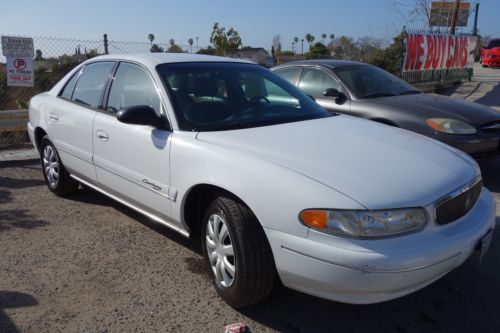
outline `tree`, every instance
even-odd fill
[[[327,33],[322,33],[321,36],[322,40],[322,44],[325,44],[325,40],[327,35],[325,34]]]
[[[182,53],[184,52],[180,46],[174,43],[174,44],[169,47],[166,51],[166,52],[173,53]]]
[[[323,44],[319,42],[318,42],[313,45],[305,55],[306,60],[307,59],[315,59],[328,58],[330,53],[328,48]]]
[[[330,47],[334,58],[344,60],[354,60],[358,59],[359,55],[358,49],[352,37],[342,36],[339,38],[334,40],[330,43]]]
[[[36,61],[40,61],[44,59],[43,58],[42,51],[39,49],[38,48],[35,52],[35,56],[34,60]]]
[[[382,51],[384,42],[382,40],[374,38],[369,36],[361,37],[356,41],[356,46],[358,50],[358,56],[355,60],[368,63],[372,61],[373,58],[381,49]]]
[[[396,75],[400,75],[401,57],[403,53],[403,47],[404,35],[405,34],[401,33],[393,39],[393,43],[386,48],[378,50],[374,55],[370,63],[383,69]]]
[[[279,53],[281,52],[281,36],[278,34],[273,37],[272,47],[273,45],[275,50],[275,51]]]
[[[156,44],[152,44],[151,49],[150,47],[150,52],[155,53],[165,52],[164,51],[164,49]]]
[[[175,40],[174,39],[170,39],[169,41],[170,47],[173,47],[175,44]]]
[[[155,38],[154,34],[148,34],[148,39],[150,42],[152,48],[153,42]]]
[[[190,39],[189,37],[188,42],[190,49],[190,53],[192,53],[192,46],[194,42],[194,41],[191,37]]]
[[[331,41],[334,41],[332,40],[336,37],[335,36],[334,34],[330,34],[329,36]]]
[[[200,49],[195,53],[199,54],[210,55],[216,55],[217,53],[215,49],[211,46],[206,47],[208,48],[202,48]]]
[[[215,23],[210,38],[210,42],[215,50],[217,55],[232,55],[236,53],[238,49],[242,44],[241,38],[239,34],[235,29],[231,28],[226,32],[225,27],[219,26],[219,23]]]
[[[310,47],[311,47],[312,44],[315,39],[315,37],[309,33],[307,34],[306,34],[305,38],[307,42],[308,42]]]
[[[295,53],[296,53],[296,51],[297,43],[299,42],[299,38],[298,37],[294,37],[293,40],[293,41],[292,45],[294,46],[292,51]]]

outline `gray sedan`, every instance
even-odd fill
[[[393,75],[375,66],[356,62],[335,60],[311,60],[284,64],[270,69],[275,73],[301,89],[309,95],[315,98],[317,103],[330,112],[337,112],[365,118],[416,132],[449,144],[477,158],[500,154],[500,113],[488,107],[475,103],[451,98],[435,94],[424,93]]]

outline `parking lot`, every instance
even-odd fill
[[[217,296],[208,279],[199,247],[183,237],[92,190],[83,188],[67,198],[60,198],[50,193],[45,185],[38,160],[29,152],[16,161],[3,151],[0,157],[0,332],[222,332],[225,325],[242,321],[254,332],[447,332],[500,332],[500,284],[500,232],[494,233],[490,251],[480,267],[477,254],[459,268],[423,290],[397,300],[379,304],[359,306],[326,301],[278,286],[265,304],[239,311],[232,309]],[[499,71],[477,67],[474,81],[467,83],[449,92],[454,97],[476,101],[500,110]],[[500,157],[480,162],[485,186],[494,193],[497,203],[497,226],[500,222]]]
[[[277,288],[270,300],[259,306],[241,311],[234,310],[217,297],[205,272],[199,248],[184,238],[89,189],[80,189],[76,194],[64,199],[52,195],[45,186],[38,160],[0,161],[0,170],[0,332],[136,332],[149,331],[189,332],[193,331],[222,332],[225,324],[243,322],[254,332],[390,331],[401,332],[444,331],[469,331],[500,332],[500,284],[500,233],[494,235],[491,248],[480,270],[477,258],[473,258],[464,265],[425,289],[398,300],[367,306],[357,306],[326,301],[281,287]],[[486,187],[493,191],[500,207],[500,158],[481,163]],[[497,224],[500,223],[500,214],[497,209]]]

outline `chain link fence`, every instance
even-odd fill
[[[2,54],[2,48],[0,44],[0,149],[23,146],[29,143],[29,138],[26,131],[27,113],[22,111],[16,112],[11,110],[23,110],[27,109],[29,101],[36,94],[49,90],[72,69],[80,63],[90,58],[103,54],[120,54],[149,53],[153,47],[157,51],[197,52],[201,49],[195,40],[190,40],[191,44],[177,44],[173,39],[167,42],[149,41],[128,41],[108,40],[107,35],[103,35],[102,39],[89,40],[84,39],[31,36],[9,35],[16,37],[33,37],[34,49],[34,74],[35,79],[33,87],[7,87],[6,59]]]

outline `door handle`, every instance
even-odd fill
[[[109,134],[102,130],[97,130],[96,133],[97,138],[101,140],[102,141],[107,142],[109,139]]]
[[[49,115],[49,119],[55,122],[57,122],[59,120],[58,115],[54,113],[50,113]]]

